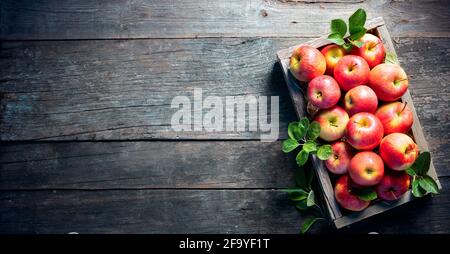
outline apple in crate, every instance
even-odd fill
[[[382,158],[388,167],[394,170],[401,171],[405,170],[411,166],[414,163],[418,156],[418,147],[416,143],[407,135],[402,133],[393,133],[384,137],[380,144],[379,151]]]
[[[374,91],[370,87],[363,85],[352,88],[345,94],[344,101],[344,105],[345,109],[349,114],[351,116],[357,113],[364,112],[375,113],[377,109],[378,105],[378,100]]]
[[[361,57],[353,55],[346,55],[340,59],[334,69],[334,77],[339,84],[342,90],[347,91],[354,87],[361,85],[367,84],[369,80],[370,68],[366,61]]]
[[[329,75],[334,75],[334,69],[338,61],[345,55],[346,55],[346,50],[342,47],[335,44],[332,44],[325,47],[321,50],[321,52],[324,56],[326,60],[326,73]]]
[[[413,116],[412,112],[406,104],[407,103],[396,102],[392,102],[382,106],[377,110],[375,114],[383,125],[385,135],[398,132],[399,133],[407,133],[411,129],[413,122]]]
[[[385,56],[386,52],[384,45],[381,40],[381,39],[376,36],[372,34],[367,33],[358,40],[364,44],[359,48],[355,46],[351,52],[351,54],[360,56],[365,59],[368,64],[370,68],[373,68],[384,61]]]
[[[410,179],[409,175],[405,172],[401,172],[389,171],[384,176],[380,183],[376,187],[377,196],[381,199],[390,201],[399,199],[403,194],[409,190],[410,184]]]
[[[319,124],[321,129],[319,137],[326,141],[334,141],[339,139],[343,137],[346,126],[349,120],[349,117],[346,111],[342,108],[338,106],[331,107],[333,108],[323,110],[319,112],[315,119]]]
[[[402,68],[398,65],[389,63],[384,63],[378,65],[371,70],[369,80],[369,85],[374,91],[379,99],[383,101],[396,101],[405,93],[408,88],[409,82],[406,74]]]
[[[340,141],[333,143],[331,146],[332,150],[332,154],[329,159],[326,160],[325,163],[326,166],[329,171],[335,174],[343,174],[347,173],[351,158],[352,158],[353,154],[353,150],[351,146],[345,142]]]
[[[358,153],[351,159],[348,172],[352,180],[357,184],[361,186],[372,186],[378,184],[382,180],[384,173],[384,164],[382,159],[379,155],[374,152],[370,151],[363,151]]]
[[[341,96],[341,92],[338,84],[331,76],[325,75],[320,76],[316,77],[309,82],[307,89],[307,97],[309,102],[313,105],[319,108],[324,109],[329,108],[337,104]]]
[[[337,202],[344,208],[351,211],[361,211],[368,207],[370,203],[370,201],[365,201],[361,199],[356,195],[352,193],[352,190],[349,183],[350,181],[348,175],[342,175],[337,181],[334,189],[335,191],[335,197]]]
[[[313,47],[308,45],[302,45],[295,49],[290,59],[289,69],[293,76],[300,81],[307,82],[311,80],[316,77],[324,74],[326,70],[326,63],[325,58],[320,51]]]
[[[350,145],[359,150],[371,150],[377,147],[380,143],[383,137],[384,133],[382,124],[378,118],[374,115],[370,113],[365,112],[361,112],[354,115],[350,118],[348,123],[345,129],[345,136],[347,139],[347,141]]]

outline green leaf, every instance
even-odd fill
[[[426,194],[424,190],[419,186],[419,180],[416,178],[414,178],[412,184],[412,193],[414,196],[419,198],[424,196]]]
[[[347,26],[345,22],[341,19],[335,19],[331,21],[331,31],[332,33],[336,33],[340,35],[342,36],[340,37],[344,37],[347,31]]]
[[[414,163],[411,167],[418,175],[426,175],[430,167],[431,159],[430,153],[428,152],[421,152],[418,157]]]
[[[434,179],[427,175],[420,178],[418,179],[420,187],[426,191],[428,193],[438,194],[439,192],[438,187]],[[309,196],[308,197],[309,199]]]
[[[413,170],[415,169],[412,169],[411,167],[407,169],[406,168],[406,173],[411,176],[415,176],[416,174],[417,173]]]
[[[307,198],[307,206],[310,207],[315,205],[315,195],[313,190],[311,190],[308,195]]]
[[[300,145],[296,140],[291,139],[287,139],[283,141],[282,146],[282,151],[286,153],[293,151],[296,148]]]
[[[346,43],[342,45],[342,46],[347,52],[351,50],[352,50],[353,46],[354,45],[350,43]]]
[[[338,45],[341,45],[345,44],[344,38],[341,35],[337,33],[333,33],[331,34],[326,38],[330,41]]]
[[[377,194],[375,190],[373,188],[369,187],[367,188],[359,189],[354,191],[354,194],[358,196],[361,200],[367,201],[371,201],[377,199]]]
[[[298,140],[302,139],[305,134],[305,130],[304,129],[300,130],[299,126],[300,127],[298,122],[290,122],[288,126],[288,135],[291,139]]]
[[[317,152],[317,155],[320,160],[327,160],[332,154],[332,150],[331,145],[330,145],[326,144],[328,145],[323,145],[320,147],[319,148]]]
[[[307,183],[305,173],[303,168],[300,168],[296,170],[294,174],[295,181],[298,187],[305,189],[309,189],[309,187]]]
[[[302,189],[289,189],[285,191],[288,192],[289,199],[294,201],[298,201],[303,200],[308,198],[309,193]]]
[[[366,12],[362,9],[360,8],[354,13],[350,16],[349,21],[349,30],[350,34],[354,34],[355,33],[355,29],[357,29],[361,27],[364,27],[366,19]]]
[[[302,150],[297,154],[296,159],[296,161],[299,166],[303,166],[306,162],[308,159],[309,153],[307,152],[308,151]]]
[[[352,41],[352,44],[357,47],[360,48],[364,45],[364,42],[358,41]]]
[[[303,125],[307,130],[309,128],[310,122],[308,118],[306,117],[302,118],[299,122],[299,125]]]
[[[364,27],[359,27],[354,29],[353,33],[351,33],[350,38],[351,40],[355,42],[356,41],[360,39],[367,31]],[[361,41],[361,46],[359,46],[355,44],[357,47],[361,47],[363,43]]]
[[[323,220],[325,220],[325,218],[317,217],[311,217],[307,219],[306,219],[304,223],[302,224],[301,231],[302,234],[306,233],[311,227],[312,225],[318,221]]]
[[[302,200],[298,202],[295,203],[295,206],[298,210],[303,211],[308,210],[309,208],[306,203],[307,202],[305,198],[304,200]]]
[[[303,150],[307,151],[309,153],[317,151],[317,145],[316,141],[312,140],[310,140],[306,141],[303,145]]]
[[[399,63],[397,57],[395,53],[389,53],[391,52],[387,53],[386,53],[384,61],[386,63],[398,64]]]
[[[310,139],[314,140],[318,138],[320,134],[320,126],[318,122],[314,121],[310,124],[310,125],[308,129],[307,134],[308,139]]]

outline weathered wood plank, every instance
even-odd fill
[[[297,233],[302,222],[308,215],[301,215],[290,205],[285,193],[274,190],[143,190],[59,191],[0,191],[0,233],[66,233],[75,231],[81,233]],[[450,208],[450,196],[448,190],[450,182],[448,177],[440,179],[446,190],[431,199],[415,202],[388,212],[387,214],[375,217],[338,232],[366,233],[374,231],[381,233],[449,233]],[[323,225],[313,229],[311,233],[335,231]]]
[[[327,33],[330,20],[336,18],[346,18],[358,8],[366,9],[370,17],[384,16],[391,33],[402,37],[449,36],[449,21],[450,13],[446,0],[430,1],[383,1],[373,0],[335,1],[321,0],[317,1],[255,0],[247,1],[235,0],[221,1],[199,0],[168,1],[148,0],[137,0],[133,1],[123,0],[105,1],[99,0],[57,1],[4,0],[0,5],[0,38],[21,40],[32,39],[73,39],[152,38],[235,37],[263,36],[276,37],[280,36],[315,37]]]
[[[285,188],[294,186],[293,173],[297,166],[295,162],[295,155],[288,155],[281,152],[281,142],[237,141],[226,142],[212,141],[196,142],[184,141],[182,142],[81,142],[59,143],[5,144],[0,147],[0,189],[4,190],[35,189],[128,189],[151,188]]]

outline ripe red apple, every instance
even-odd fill
[[[353,155],[352,147],[345,142],[338,141],[340,142],[336,142],[331,145],[332,150],[332,154],[330,158],[324,162],[326,166],[329,171],[335,174],[346,174],[350,163],[350,161]]]
[[[382,139],[384,134],[383,127],[379,119],[374,115],[370,113],[365,112],[361,112],[354,115],[350,118],[348,123],[345,129],[345,136],[347,139],[348,143],[358,150],[371,150],[378,146]]]
[[[335,187],[335,197],[338,203],[344,208],[351,211],[361,211],[368,207],[370,203],[369,201],[364,201],[354,194],[353,194],[349,185],[349,179],[348,175],[342,175],[337,181]]]
[[[369,79],[370,68],[365,60],[361,57],[353,55],[346,55],[340,59],[334,69],[334,78],[336,79],[342,90],[347,91],[354,87],[368,83]]]
[[[345,109],[349,114],[351,116],[357,113],[361,112],[365,112],[374,113],[377,109],[378,104],[378,100],[374,91],[370,87],[363,85],[352,88],[346,94],[344,98],[344,105]]]
[[[340,98],[341,94],[340,88],[338,84],[331,76],[326,75],[322,75],[316,77],[309,82],[307,90],[307,97],[309,102],[313,105],[319,108],[324,109],[329,108],[337,104]]]
[[[360,56],[365,59],[368,64],[370,68],[372,68],[379,64],[383,62],[386,52],[384,45],[381,40],[381,39],[376,36],[372,34],[367,33],[357,41],[359,41],[364,43],[362,47],[358,48],[359,47],[353,47],[351,54]]]
[[[342,47],[338,45],[334,44],[332,44],[325,47],[321,50],[321,52],[324,56],[326,60],[326,73],[329,75],[334,75],[334,69],[338,61],[345,55],[346,55],[346,50]]]
[[[406,103],[396,102],[392,102],[382,106],[377,110],[375,114],[381,122],[383,126],[385,135],[397,132],[400,133],[407,133],[411,129],[413,122],[413,115]]]
[[[414,163],[418,156],[418,147],[416,143],[407,135],[402,133],[393,133],[384,137],[380,143],[379,152],[387,166],[394,170],[400,171],[405,170],[411,166]]]
[[[399,199],[409,188],[410,184],[410,179],[409,175],[405,172],[401,172],[389,171],[384,176],[380,183],[376,187],[377,196],[381,199],[390,201]]]
[[[324,74],[326,70],[326,61],[324,56],[320,52],[320,51],[313,47],[308,45],[302,45],[295,49],[290,59],[290,71],[295,78],[299,80],[304,82],[308,82],[316,77]]]
[[[383,177],[384,173],[384,164],[382,158],[374,152],[370,151],[365,151],[357,153],[351,160],[349,167],[349,174],[352,180],[357,184],[363,186],[371,186],[375,185],[380,182]]]
[[[349,116],[345,110],[338,106],[331,107],[333,108],[323,110],[319,112],[315,119],[319,124],[321,128],[320,133],[320,138],[326,141],[334,141],[343,137],[345,128],[349,120]]]
[[[393,101],[397,100],[405,93],[407,89],[409,84],[407,76],[403,69],[399,65],[388,63],[384,63],[376,66],[370,71],[369,80],[369,85],[374,91],[379,99],[385,101]]]

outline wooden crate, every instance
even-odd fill
[[[324,204],[330,219],[337,228],[341,228],[396,207],[416,199],[409,190],[399,200],[393,201],[377,201],[372,204],[366,209],[360,212],[345,212],[341,209],[334,196],[334,190],[330,175],[323,162],[313,155],[312,158],[312,164],[315,170],[322,191]],[[300,118],[306,116],[308,111],[306,101],[304,94],[307,84],[296,80],[289,72],[289,59],[294,49],[300,45],[297,45],[292,47],[278,51],[277,54],[278,60],[282,67],[287,86],[295,108],[297,116]],[[369,32],[380,37],[386,48],[386,52],[396,55],[393,43],[382,17],[378,17],[371,20],[367,21],[365,26]],[[401,101],[406,101],[413,114],[414,120],[411,132],[413,138],[421,151],[429,151],[419,120],[416,113],[410,93],[409,90],[402,96]],[[332,43],[326,39],[327,35],[304,43],[314,47],[319,48]],[[439,189],[442,188],[437,175],[432,161],[428,174],[437,182]]]

